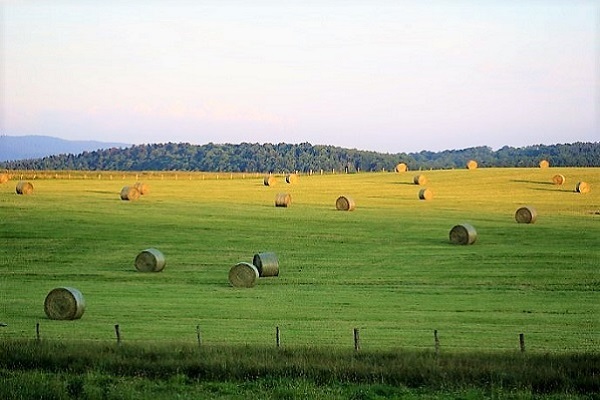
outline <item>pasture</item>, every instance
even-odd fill
[[[15,195],[16,178],[0,186],[0,323],[0,339],[33,339],[37,322],[42,340],[114,342],[114,324],[119,324],[123,342],[145,344],[177,342],[195,344],[198,325],[204,344],[275,346],[275,327],[280,327],[282,347],[353,348],[353,329],[359,327],[361,350],[433,349],[433,331],[438,330],[441,351],[463,352],[519,350],[519,333],[525,334],[527,352],[546,353],[594,352],[599,349],[600,169],[565,168],[531,169],[522,168],[422,171],[433,194],[432,200],[419,200],[421,187],[412,181],[416,171],[300,176],[297,182],[289,185],[281,175],[274,186],[264,186],[262,175],[196,174],[141,174],[151,191],[136,201],[121,201],[119,194],[123,186],[135,184],[135,176],[59,176],[33,180],[33,195]],[[280,276],[260,279],[253,288],[234,288],[228,282],[228,271],[237,262],[252,262],[255,252],[275,252],[279,258]],[[79,288],[87,304],[82,319],[70,321],[49,320],[44,313],[44,299],[51,289],[65,286]],[[166,267],[159,273],[140,273],[133,268],[136,255],[146,248],[157,248],[165,255]],[[451,245],[447,235],[454,225],[466,222],[477,228],[477,241],[470,246]],[[523,205],[537,209],[536,223],[518,224],[514,212]],[[339,195],[349,195],[356,203],[355,211],[336,211],[335,202]],[[291,194],[290,207],[274,207],[277,193]],[[591,191],[584,195],[573,190],[578,181],[590,183]],[[562,185],[552,185],[552,176],[561,173],[567,181]]]

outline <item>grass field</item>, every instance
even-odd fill
[[[590,352],[599,349],[600,169],[507,169],[423,171],[435,198],[429,201],[418,200],[419,187],[412,182],[415,172],[301,176],[297,184],[289,186],[281,176],[274,187],[264,187],[262,177],[194,174],[175,180],[173,175],[146,177],[151,193],[132,203],[118,199],[121,187],[135,182],[132,177],[109,179],[91,174],[87,179],[35,179],[33,196],[15,195],[15,179],[0,186],[0,321],[9,325],[0,329],[0,338],[33,338],[38,321],[42,338],[84,341],[111,341],[115,339],[114,325],[119,323],[123,341],[136,343],[176,341],[194,343],[199,325],[204,343],[275,345],[275,326],[281,327],[281,346],[326,346],[352,348],[354,327],[360,329],[361,349],[433,348],[433,331],[438,329],[441,351],[489,351],[519,349],[518,334],[525,333],[527,352]],[[227,271],[238,261],[251,262],[255,252],[274,251],[279,258],[280,276],[260,279],[255,288],[231,288]],[[62,286],[76,287],[85,295],[86,311],[79,321],[54,321],[47,318],[42,304],[50,289]],[[162,251],[168,263],[161,273],[138,273],[132,265],[137,254],[150,246]],[[465,221],[477,228],[478,241],[469,247],[449,244],[449,229]],[[513,214],[523,204],[536,208],[539,217],[534,224],[517,224]],[[335,199],[341,194],[353,197],[357,210],[350,212],[335,211]],[[291,193],[292,203],[289,208],[273,207],[278,192]],[[593,190],[586,195],[573,192],[579,180],[588,182]],[[564,186],[552,185],[552,175],[560,173],[567,177]]]

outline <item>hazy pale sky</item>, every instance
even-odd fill
[[[194,144],[255,142],[324,144],[393,153],[453,149],[485,145],[493,147],[600,141],[600,0],[389,0],[368,0],[144,1],[7,0],[1,2],[0,133],[14,136],[36,134],[72,139],[87,139],[133,143],[189,142]]]

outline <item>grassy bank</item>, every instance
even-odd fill
[[[6,383],[2,397],[11,399],[11,393],[22,393],[24,399],[28,390],[43,392],[49,390],[63,397],[95,396],[112,390],[114,398],[129,398],[126,393],[143,396],[145,391],[166,395],[179,391],[188,395],[213,390],[214,397],[229,395],[237,399],[252,394],[267,398],[366,398],[416,396],[447,396],[471,394],[472,398],[494,396],[569,396],[573,398],[591,398],[600,391],[600,354],[587,354],[457,353],[436,356],[433,352],[399,350],[393,351],[327,351],[316,348],[279,349],[244,346],[239,347],[172,345],[112,345],[22,341],[10,341],[0,344],[2,376]]]

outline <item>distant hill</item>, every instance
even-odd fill
[[[486,146],[438,152],[401,153],[393,154],[342,148],[328,145],[313,145],[309,143],[292,144],[280,143],[276,144],[266,143],[216,144],[194,145],[187,143],[174,143],[135,145],[124,148],[115,148],[49,156],[41,158],[0,163],[0,169],[111,171],[194,171],[217,172],[302,172],[335,171],[346,172],[394,170],[398,163],[405,163],[412,170],[464,168],[469,160],[475,160],[480,167],[538,167],[541,160],[546,160],[554,167],[600,167],[600,143],[579,142],[570,144],[539,145],[516,148],[507,146],[495,151]],[[104,142],[101,146],[110,146]]]
[[[65,140],[58,138],[46,136],[10,136],[0,135],[0,162],[42,158],[53,155],[66,154],[77,154],[88,151],[118,147],[126,147],[131,145],[121,143],[110,143],[95,141],[77,141]]]

